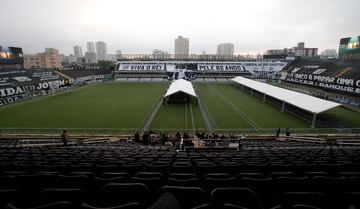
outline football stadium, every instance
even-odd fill
[[[359,91],[360,65],[353,61],[301,59],[291,61],[281,60],[240,60],[234,57],[186,58],[167,57],[162,59],[139,55],[118,60],[112,69],[26,69],[5,63],[1,70],[1,95],[0,120],[1,146],[0,185],[1,207],[10,208],[162,208],[162,204],[175,208],[350,208],[359,203],[360,160],[359,155],[360,111],[356,97]],[[17,49],[14,54],[22,52]]]
[[[305,2],[256,0],[252,1],[202,1],[122,0],[93,1],[72,0],[54,1],[42,0],[14,1],[1,2],[2,14],[0,48],[0,209],[360,209],[360,39],[354,26],[358,23],[360,2],[356,0],[345,2],[338,0]],[[295,40],[304,41],[316,47],[305,47],[305,42],[300,42],[294,47],[288,48]],[[88,39],[83,53],[81,43]],[[173,45],[170,50],[168,42],[173,40]]]

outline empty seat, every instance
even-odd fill
[[[275,196],[274,192],[276,187],[274,186],[273,181],[271,178],[258,179],[248,178],[245,177],[241,179],[240,180],[236,179],[236,185],[239,187],[243,187],[248,188],[255,192],[259,197],[262,201],[262,203],[266,206],[272,201],[274,194]]]
[[[11,203],[6,206],[5,205],[5,209],[74,209],[72,203],[64,201],[65,202],[58,202],[47,204],[41,205],[34,207],[18,207]]]
[[[260,200],[254,191],[251,190],[247,188],[218,188],[213,190],[211,194],[211,198],[212,204],[214,208],[241,208],[262,209],[264,208]]]
[[[146,209],[146,207],[139,203],[133,202],[135,203],[129,203],[116,206],[108,207],[107,208],[103,207],[99,208],[101,207],[92,206],[86,203],[82,203],[81,208],[84,209]]]
[[[197,177],[193,178],[189,178],[183,179],[179,178],[175,178],[169,177],[171,178],[168,178],[166,185],[171,186],[189,187],[196,187],[200,186],[200,181]]]
[[[250,172],[252,173],[239,173],[236,175],[236,179],[240,179],[244,177],[256,179],[256,178],[261,179],[265,178],[265,175],[261,173],[254,173]]]
[[[197,187],[182,187],[168,186],[164,186],[166,187],[162,187],[159,191],[159,196],[160,196],[165,193],[170,193],[176,197],[176,198],[179,202],[182,208],[192,208],[201,207],[208,207],[205,205],[209,204],[209,200],[208,200],[206,192],[202,189]]]
[[[271,172],[269,175],[269,177],[273,178],[282,177],[296,177],[296,174],[292,172]]]
[[[203,187],[207,192],[211,193],[212,190],[216,188],[227,187],[233,187],[234,185],[235,179],[232,177],[228,178],[206,178],[202,180]]]
[[[133,164],[124,165],[122,168],[123,170],[131,176],[135,175],[135,174],[144,170],[143,165],[142,163],[131,163]]]
[[[102,177],[105,178],[118,178],[116,177],[128,178],[130,177],[128,173],[124,172],[107,172],[103,173]]]
[[[340,202],[338,206],[338,208],[342,208],[346,209],[353,208],[355,209],[360,208],[360,192],[345,192],[341,195],[341,199],[339,200],[338,198],[338,202]]]
[[[190,173],[171,173],[169,176],[169,178],[180,179],[184,180],[189,179],[198,178],[196,174]]]
[[[295,177],[279,176],[281,177],[276,177],[274,180],[274,186],[275,184],[274,192],[280,193],[285,192],[292,192],[290,191],[296,192],[305,191],[303,192],[315,191],[317,190],[312,187],[311,188],[310,180],[307,176],[303,177]]]
[[[88,197],[88,193],[84,190],[80,189],[46,189],[40,192],[40,199],[42,203],[48,203],[64,201],[70,202],[72,203],[74,207],[79,207],[81,202],[82,202],[86,201]]]
[[[18,183],[17,179],[13,176],[8,175],[6,176],[0,176],[0,189],[17,189],[19,185],[18,184]]]
[[[158,172],[140,172],[136,174],[135,177],[142,178],[156,178],[165,179],[164,175],[162,173]]]
[[[164,175],[164,176],[168,176],[169,172],[170,169],[169,164],[165,163],[159,164],[152,163],[154,164],[151,164],[145,167],[145,171],[152,172],[158,172]]]
[[[202,178],[204,179],[208,178],[217,179],[227,179],[233,177],[227,173],[207,173],[205,174],[204,174]]]
[[[217,173],[218,171],[218,166],[216,164],[212,163],[200,163],[196,166],[197,174],[198,172],[199,176],[203,176],[204,174],[211,173]]]
[[[241,165],[239,163],[235,162],[222,162],[224,163],[220,163],[219,171],[222,172],[228,173],[232,175],[235,175],[241,171]]]
[[[101,188],[99,192],[90,200],[89,200],[88,204],[98,207],[111,207],[129,203],[136,202],[143,204],[145,206],[149,205],[150,201],[149,196],[150,198],[150,192],[147,186],[143,184],[139,183],[110,183]]]
[[[5,190],[0,190],[0,208],[4,208],[4,206],[16,200],[17,199],[22,199],[21,194],[19,189],[9,189]]]
[[[131,179],[133,182],[142,183],[146,185],[149,189],[151,193],[152,194],[156,194],[157,191],[163,186],[164,186],[164,179],[159,177],[132,177]]]
[[[274,204],[276,205],[280,205],[284,208],[291,208],[295,205],[306,205],[318,208],[326,209],[330,207],[329,201],[324,194],[317,192],[283,192],[275,201],[274,199]]]

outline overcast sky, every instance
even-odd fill
[[[151,53],[153,49],[160,49],[174,54],[174,40],[179,34],[190,39],[190,53],[200,53],[204,50],[208,53],[215,53],[217,44],[227,42],[235,43],[235,54],[251,54],[262,53],[268,49],[290,47],[295,46],[297,42],[304,41],[306,47],[318,47],[320,51],[329,48],[338,49],[339,38],[360,35],[360,0],[0,0],[0,45],[15,46],[22,47],[25,53],[34,53],[44,51],[45,47],[59,48],[61,53],[68,54],[73,53],[72,46],[81,45],[86,52],[86,41],[106,41],[108,48],[108,53],[114,53],[118,48],[124,53]]]

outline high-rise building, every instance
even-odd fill
[[[189,55],[189,39],[182,36],[177,36],[179,37],[175,39],[175,57],[180,57],[178,58],[184,57],[188,57]]]
[[[105,61],[109,61],[116,62],[117,60],[116,54],[106,54],[105,57]]]
[[[95,46],[94,42],[87,42],[87,52],[91,53],[95,53]]]
[[[77,45],[73,47],[74,52],[74,56],[78,58],[81,58],[82,56],[82,47],[78,45]]]
[[[121,50],[117,50],[116,53],[116,58],[119,59],[122,57],[122,51]]]
[[[266,53],[266,55],[272,56],[276,55],[283,56],[287,56],[306,57],[316,57],[318,54],[318,48],[305,48],[305,43],[303,42],[299,42],[296,47],[280,49],[276,49],[268,50]]]
[[[24,58],[24,68],[28,69],[35,68],[60,68],[61,66],[61,58],[58,49],[50,48],[45,48],[45,52],[44,53],[40,53],[33,55],[25,55]]]
[[[306,48],[305,47],[305,43],[304,42],[300,42],[297,44],[297,48],[302,49]]]
[[[97,61],[97,57],[96,53],[92,52],[86,52],[85,55],[85,63],[89,64],[93,64],[97,63],[98,59]]]
[[[99,61],[104,60],[106,60],[107,48],[106,43],[102,41],[98,41],[97,43],[96,41],[96,53],[98,57],[98,59]]]
[[[61,54],[61,63],[64,64],[68,64],[77,63],[78,60],[77,59],[79,58],[71,54],[67,56],[63,54]]]
[[[224,44],[219,44],[217,47],[217,55],[228,56],[233,56],[234,52],[234,44],[230,43],[222,43]]]

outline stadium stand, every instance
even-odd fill
[[[360,66],[359,62],[347,60],[330,60],[308,59],[299,59],[294,61],[287,66],[280,72],[278,74],[281,81],[280,85],[287,88],[313,95],[322,98],[345,104],[351,106],[360,106],[359,94],[360,90]]]
[[[310,74],[326,76],[335,77],[348,78],[352,78],[357,80],[360,79],[360,72],[359,74],[360,65],[358,62],[341,60],[330,60],[308,59],[299,59],[294,61],[289,65],[285,67],[282,71],[285,72],[301,74]],[[324,70],[318,70],[322,68]]]
[[[75,86],[71,84],[78,86],[91,82],[97,82],[112,78],[112,70],[93,69],[85,70],[68,70],[46,69],[3,69],[0,73],[0,106],[12,103],[16,101],[28,100],[34,97],[46,95],[64,91]]]
[[[99,69],[87,69],[83,70],[59,70],[59,72],[68,76],[75,80],[78,79],[91,76],[107,75],[111,75],[112,71],[113,70]]]
[[[0,208],[162,208],[166,205],[170,208],[324,208],[357,208],[359,204],[360,168],[359,145],[344,145],[287,140],[283,141],[273,140],[241,140],[241,150],[208,148],[196,149],[188,147],[185,152],[159,146],[143,146],[134,142],[118,141],[101,141],[95,145],[89,144],[66,146],[45,146],[23,147],[1,146],[0,151]]]

